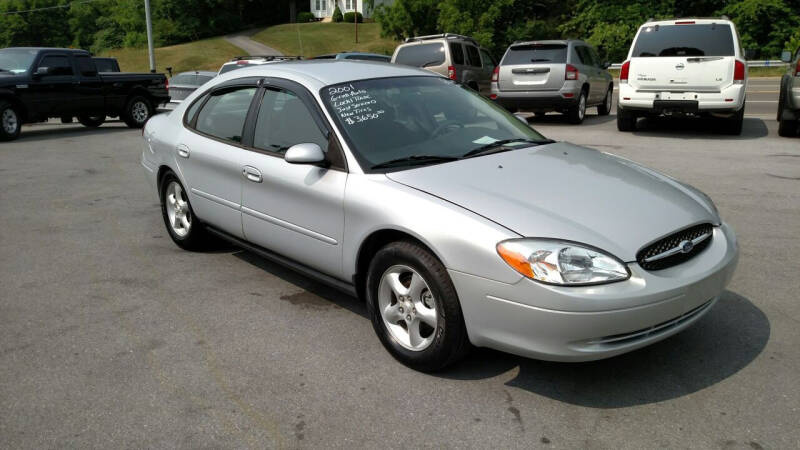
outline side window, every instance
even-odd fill
[[[327,151],[328,141],[316,124],[311,113],[301,99],[290,91],[269,89],[265,92],[256,122],[253,144],[255,148],[283,154],[291,146],[302,143],[316,143],[325,151]]]
[[[483,64],[484,68],[492,68],[497,65],[497,64],[492,57],[488,52],[488,51],[481,49],[480,54]]]
[[[452,61],[451,63],[455,65],[464,65],[464,55],[462,45],[459,43],[451,42],[449,44]]]
[[[75,57],[77,62],[78,68],[82,77],[95,77],[97,74],[97,69],[95,65],[93,60],[87,55],[80,55]]]
[[[236,143],[241,142],[245,120],[253,97],[256,91],[256,87],[241,87],[213,92],[198,113],[195,128],[199,132]]]
[[[575,48],[581,60],[584,65],[594,66],[594,62],[589,52],[587,47],[579,46]]]
[[[188,109],[184,117],[184,120],[187,125],[192,124],[194,118],[199,108],[204,102],[207,95],[203,95],[194,102]]]
[[[59,55],[49,55],[44,57],[43,57],[39,64],[39,67],[47,67],[50,69],[48,76],[73,76],[73,70],[71,65],[67,56]]]
[[[593,63],[593,65],[599,68],[602,64],[602,63],[599,56],[597,52],[594,48],[590,47],[587,47],[589,53],[592,59]]]
[[[469,60],[469,65],[477,67],[481,67],[481,60],[479,55],[478,50],[475,46],[467,45],[466,47]]]

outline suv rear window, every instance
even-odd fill
[[[431,44],[410,45],[400,48],[395,59],[395,63],[419,67],[433,66],[442,64],[445,59],[444,47],[442,43],[429,43]]]
[[[536,63],[566,63],[567,57],[567,45],[563,44],[526,44],[522,45],[512,46],[506,54],[501,64],[508,65],[514,65]]]
[[[724,24],[695,24],[693,25],[673,25],[651,26],[644,27],[640,32],[634,46],[632,57],[639,57],[712,56],[734,56],[734,40],[730,25]]]

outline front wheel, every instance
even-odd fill
[[[455,362],[465,355],[469,349],[469,344],[460,304],[454,287],[442,263],[428,250],[415,242],[401,241],[389,244],[378,251],[371,262],[367,276],[367,305],[373,326],[384,347],[399,361],[416,370],[427,372],[439,370]]]
[[[145,97],[139,96],[135,96],[128,101],[123,112],[122,117],[127,126],[133,128],[142,128],[150,117],[153,115],[154,109],[150,102]]]
[[[78,122],[87,127],[94,128],[101,126],[105,121],[105,116],[98,116],[78,115]]]
[[[568,113],[569,122],[573,124],[581,124],[585,117],[586,105],[587,99],[587,95],[585,91],[581,91],[578,101],[575,105],[569,108]]]
[[[19,137],[21,130],[21,122],[19,112],[10,102],[0,101],[0,141],[11,141],[16,139]]]

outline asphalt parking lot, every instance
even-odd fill
[[[227,246],[203,253],[184,252],[169,241],[154,194],[146,184],[139,163],[141,133],[114,122],[95,130],[60,124],[26,126],[19,141],[0,145],[0,448],[293,448],[297,447],[578,448],[797,448],[800,441],[800,309],[798,305],[800,236],[800,139],[778,138],[773,109],[748,110],[742,137],[714,133],[707,121],[641,121],[639,132],[617,133],[614,115],[597,118],[592,108],[583,126],[568,125],[555,114],[530,123],[549,138],[570,141],[627,157],[692,184],[709,194],[738,233],[742,253],[737,273],[717,307],[690,329],[656,345],[605,361],[575,364],[541,362],[481,349],[452,369],[432,376],[415,372],[394,361],[376,339],[361,303],[250,254]]]

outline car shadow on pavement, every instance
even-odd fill
[[[684,396],[709,387],[724,380],[750,364],[764,350],[770,335],[770,324],[764,313],[749,300],[727,290],[720,300],[706,316],[686,330],[663,341],[636,351],[601,361],[578,363],[562,363],[533,360],[486,349],[477,349],[454,369],[436,375],[451,379],[470,380],[493,378],[518,366],[518,375],[505,384],[570,404],[595,408],[619,408],[658,402]]]
[[[644,137],[664,137],[686,139],[707,139],[734,140],[757,139],[767,136],[769,132],[766,124],[761,118],[745,117],[741,135],[729,135],[724,132],[722,120],[713,118],[670,118],[660,117],[658,118],[642,118],[637,123],[637,130],[632,134]]]
[[[81,125],[69,124],[54,126],[32,126],[23,128],[19,138],[15,142],[26,143],[24,142],[41,141],[95,135],[101,135],[117,133],[132,130],[121,122],[108,122],[102,126],[95,128],[89,128]]]

